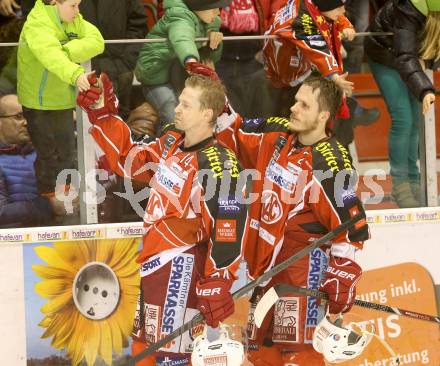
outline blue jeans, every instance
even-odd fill
[[[368,60],[372,72],[387,105],[388,110],[391,116],[392,122],[389,134],[389,157],[391,169],[391,174],[394,184],[406,181],[418,182],[420,178],[420,174],[417,165],[417,161],[419,157],[419,127],[421,116],[421,104],[408,88],[398,72],[394,69],[378,63]]]
[[[174,121],[175,109],[178,103],[177,98],[171,84],[167,83],[167,84],[156,85],[152,86],[143,85],[142,88],[144,96],[147,102],[151,104],[156,110],[158,114],[159,118],[159,123],[157,129],[158,134],[166,124]]]

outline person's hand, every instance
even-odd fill
[[[431,104],[435,102],[435,96],[434,94],[430,92],[425,95],[422,102],[423,109],[423,114],[426,114],[428,111],[431,105]]]
[[[217,74],[214,70],[207,66],[201,63],[192,61],[188,61],[185,65],[186,70],[189,74],[193,74],[205,76],[210,78],[214,80],[219,80],[219,78]]]
[[[319,289],[319,290],[328,293],[329,312],[332,314],[349,312],[355,301],[356,293],[356,286],[362,274],[362,270],[357,263],[348,258],[344,258],[331,256],[329,262],[326,272],[326,276]]]
[[[81,92],[88,90],[90,87],[90,83],[88,79],[88,74],[84,73],[80,75],[79,75],[76,81],[76,85],[80,93]]]
[[[8,17],[12,17],[15,16],[15,11],[21,9],[20,5],[14,0],[0,0],[0,14]]]
[[[200,63],[215,71],[215,65],[212,59],[204,59],[203,61],[202,59]]]
[[[217,327],[219,323],[234,313],[234,302],[230,290],[233,281],[221,278],[207,278],[198,281],[196,285],[197,305],[197,309],[204,315],[207,325],[213,327]]]
[[[352,41],[355,37],[356,36],[356,32],[353,28],[349,27],[350,28],[344,28],[342,31],[343,37],[347,39],[348,41]]]
[[[223,39],[223,33],[221,32],[217,32],[211,31],[209,34],[209,47],[214,50],[215,49],[217,49]]]
[[[77,103],[83,110],[87,112],[89,119],[92,124],[96,123],[99,119],[104,119],[110,116],[118,113],[118,100],[114,92],[112,83],[105,73],[101,73],[99,80],[96,76],[94,72],[87,75],[88,82],[92,85],[89,89],[79,93],[77,97]]]
[[[347,72],[341,75],[334,73],[331,78],[338,86],[343,92],[346,96],[351,96],[353,91],[354,85],[354,83],[350,81],[346,80],[348,74]]]

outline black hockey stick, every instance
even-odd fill
[[[254,312],[255,324],[260,327],[266,314],[279,298],[289,293],[293,293],[305,295],[327,300],[328,298],[328,294],[317,290],[310,289],[288,284],[276,284],[268,291],[263,295]],[[434,322],[440,324],[440,317],[420,313],[380,304],[368,302],[356,299],[354,305],[366,308],[408,317],[419,320]]]
[[[232,294],[233,299],[239,298],[274,276],[311,252],[327,243],[338,235],[356,224],[360,220],[365,218],[364,214],[359,213],[322,237],[314,241],[309,245],[279,264],[269,270],[256,279],[250,282]],[[146,349],[129,359],[128,365],[133,366],[139,361],[155,352],[176,338],[203,321],[204,319],[203,315],[200,313],[196,315],[189,321],[181,326]]]

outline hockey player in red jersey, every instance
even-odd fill
[[[98,81],[94,75],[89,76],[92,89],[79,94],[77,102],[87,113],[92,124],[91,133],[95,140],[105,153],[112,169],[121,176],[148,182],[151,188],[148,204],[143,218],[145,231],[142,250],[139,256],[141,283],[141,289],[133,329],[133,353],[137,354],[189,320],[199,311],[204,315],[207,325],[215,326],[235,311],[230,289],[242,255],[246,209],[241,203],[243,190],[238,183],[241,169],[235,155],[232,151],[217,144],[213,138],[213,127],[217,117],[224,109],[225,91],[221,82],[207,77],[195,75],[188,78],[176,109],[175,124],[168,128],[161,137],[147,144],[135,143],[131,140],[129,127],[117,116],[117,100],[107,77],[102,74]],[[189,365],[194,330],[176,339],[153,356],[140,361],[136,365]]]
[[[341,104],[342,92],[334,82],[322,77],[308,78],[299,89],[292,107],[290,118],[246,119],[232,112],[221,115],[217,124],[217,139],[235,152],[244,168],[255,168],[260,175],[260,179],[254,179],[251,196],[253,200],[250,207],[245,255],[251,277],[256,278],[269,269],[305,247],[313,240],[322,236],[353,216],[365,211],[355,192],[358,179],[349,153],[332,135],[329,125]],[[250,359],[255,366],[308,365],[324,365],[322,355],[311,348],[314,330],[322,316],[316,298],[292,294],[278,301],[271,313],[267,315],[261,328],[257,329],[253,321],[253,310],[262,294],[277,283],[287,283],[324,291],[329,294],[329,312],[334,314],[349,311],[355,299],[356,287],[362,272],[355,260],[355,254],[369,237],[369,230],[365,220],[361,220],[358,224],[336,238],[325,248],[313,250],[309,255],[275,276],[267,286],[254,291],[248,325],[248,330],[251,344]]]
[[[303,82],[311,73],[313,68],[317,69],[321,75],[333,79],[348,96],[352,93],[353,83],[345,79],[347,74],[343,72],[341,36],[345,37],[349,40],[354,39],[355,31],[349,20],[344,16],[344,6],[345,0],[289,0],[276,14],[273,22],[266,34],[275,35],[279,37],[267,39],[264,46],[264,63],[267,76],[276,87],[294,87]]]

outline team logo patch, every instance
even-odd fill
[[[170,275],[166,295],[166,299],[163,308],[163,316],[161,324],[161,335],[162,337],[172,332],[183,324],[185,315],[188,296],[190,289],[193,268],[194,266],[194,255],[186,253],[175,256],[171,263]],[[163,348],[161,348],[162,351],[173,352],[179,352],[181,337],[179,337]]]
[[[150,344],[158,342],[159,319],[160,310],[160,306],[149,304],[144,304],[145,324],[145,332],[146,342]]]
[[[237,237],[236,232],[236,228],[237,224],[236,220],[217,220],[216,225],[216,241],[225,242],[235,242]]]
[[[168,167],[164,164],[160,164],[155,175],[156,180],[159,185],[169,192],[177,196],[179,196],[183,187],[185,180],[179,176]]]
[[[289,192],[292,192],[298,179],[298,174],[295,174],[288,170],[284,168],[272,159],[266,171],[265,176],[271,181],[283,189]]]
[[[296,297],[281,297],[275,305],[273,333],[272,340],[276,342],[299,343],[299,318],[300,298]]]
[[[262,192],[262,211],[261,220],[267,224],[272,224],[277,222],[282,217],[283,213],[283,209],[279,199],[278,195],[272,191],[266,190]]]
[[[220,214],[235,214],[240,212],[241,208],[240,204],[235,197],[229,196],[231,197],[219,197],[218,202],[218,209]]]
[[[312,251],[309,256],[309,265],[307,281],[307,287],[311,289],[318,289],[322,279],[323,279],[323,275],[328,263],[328,258],[324,251],[318,248]],[[305,326],[304,339],[304,343],[308,344],[312,343],[314,331],[321,318],[320,311],[316,297],[310,296],[307,299],[307,305]]]
[[[171,357],[165,356],[167,357],[156,357],[156,366],[185,366],[190,365],[190,360],[188,356],[181,356]]]

